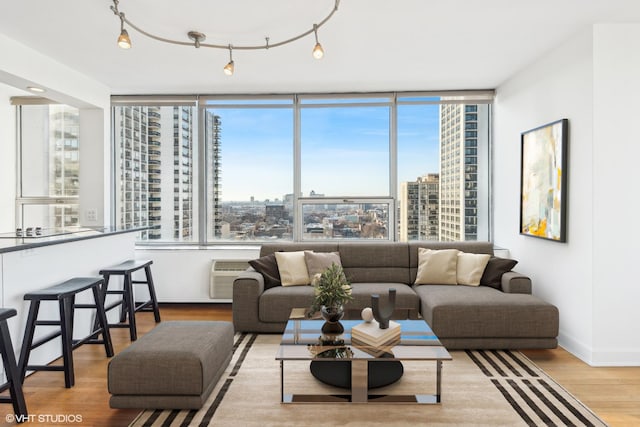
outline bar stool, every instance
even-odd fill
[[[111,358],[114,354],[100,289],[103,282],[102,277],[81,277],[68,280],[59,284],[25,294],[23,299],[31,301],[21,352],[19,366],[21,378],[23,383],[27,370],[64,371],[66,388],[72,387],[75,381],[73,363],[72,350],[83,344],[104,344],[106,356]],[[30,351],[59,336],[62,340],[62,348],[63,366],[39,365],[28,365]],[[96,309],[96,322],[89,335],[81,339],[73,340],[74,314],[76,309]],[[41,301],[59,301],[59,320],[38,320],[38,312]],[[94,304],[75,304],[76,294],[90,289],[93,294]],[[36,326],[60,326],[59,330],[51,332],[35,341],[33,340]],[[102,340],[97,339],[101,333]]]
[[[15,417],[19,423],[27,419],[27,410],[22,388],[22,383],[15,357],[14,351],[7,323],[7,319],[16,315],[17,313],[15,309],[0,308],[0,351],[2,358],[7,382],[0,386],[0,392],[10,389],[10,396],[0,396],[0,403],[12,403]]]
[[[135,313],[139,311],[153,311],[156,324],[161,321],[158,304],[154,287],[150,266],[154,262],[151,260],[128,260],[120,264],[108,268],[102,269],[99,273],[103,275],[104,279],[104,284],[102,288],[102,296],[105,303],[105,312],[114,308],[120,306],[120,323],[114,324],[109,324],[110,327],[125,328],[129,328],[131,341],[137,340],[137,331],[135,317]],[[134,297],[133,284],[147,284],[150,300],[136,304]],[[108,287],[111,275],[124,275],[123,290],[109,290]],[[132,280],[132,273],[143,268],[144,268],[146,280]],[[115,294],[122,295],[122,299],[106,304],[106,297],[111,294]],[[128,323],[125,323],[128,318]]]

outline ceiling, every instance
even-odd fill
[[[326,54],[322,60],[314,60],[311,54],[314,43],[313,35],[281,47],[256,51],[234,51],[235,73],[231,78],[221,71],[230,58],[226,50],[169,45],[150,39],[129,28],[133,49],[121,50],[115,45],[121,24],[110,8],[112,0],[21,0],[4,3],[0,21],[1,33],[107,85],[116,94],[267,93],[485,89],[495,88],[543,54],[593,23],[640,22],[640,2],[636,0],[356,0],[341,0],[337,13],[317,32]],[[120,0],[119,9],[140,28],[163,37],[189,41],[185,33],[193,29],[208,35],[205,43],[228,44],[262,44],[267,35],[272,44],[308,30],[331,11],[335,0],[181,0]]]

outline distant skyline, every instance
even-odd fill
[[[302,194],[307,197],[311,190],[326,196],[387,196],[389,168],[389,107],[338,107],[301,109],[301,140]],[[293,112],[289,109],[253,109],[211,108],[221,119],[221,155],[222,201],[248,201],[253,196],[257,201],[280,199],[293,192]],[[439,172],[439,105],[399,105],[398,110],[398,186],[405,181],[414,181],[418,176]]]

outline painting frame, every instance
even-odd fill
[[[561,119],[521,133],[520,219],[519,224],[519,234],[563,243],[567,241],[567,230],[566,223],[567,211],[568,119]]]

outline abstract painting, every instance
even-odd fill
[[[521,138],[521,195],[520,218],[520,234],[561,242],[566,242],[566,200],[568,125],[568,119],[562,119],[522,133]]]

